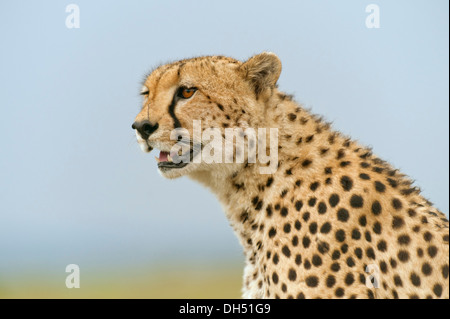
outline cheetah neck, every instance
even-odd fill
[[[295,179],[293,170],[302,170],[301,179],[309,180],[313,175],[323,171],[328,162],[320,159],[320,155],[327,153],[337,152],[341,144],[352,143],[338,133],[331,130],[330,125],[308,111],[295,102],[288,96],[277,91],[273,94],[273,98],[267,100],[260,108],[264,110],[263,123],[254,123],[257,127],[278,128],[278,168],[274,174],[261,174],[260,169],[263,165],[258,163],[230,164],[221,164],[218,169],[214,170],[196,172],[188,176],[209,188],[219,199],[232,225],[240,224],[243,219],[242,215],[249,214],[249,218],[255,219],[259,202],[256,198],[279,195],[283,193],[284,189],[298,182],[299,174],[297,173]],[[251,232],[254,225],[246,225],[239,231]]]

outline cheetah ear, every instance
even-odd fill
[[[254,89],[257,96],[258,96],[266,89],[275,87],[277,81],[280,75],[282,66],[280,60],[276,54],[269,52],[264,52],[254,56],[249,59],[240,66],[240,69],[244,76],[251,84]]]

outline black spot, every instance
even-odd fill
[[[398,259],[402,262],[404,263],[408,261],[410,257],[409,252],[408,252],[404,250],[400,250],[397,255]]]
[[[410,243],[411,239],[408,235],[405,234],[398,237],[398,243],[401,245],[408,245]]]
[[[378,181],[375,181],[375,188],[377,192],[384,193],[386,189],[386,186],[382,183]]]
[[[222,111],[224,111],[224,107],[220,104],[216,104],[218,108]]]
[[[340,258],[341,254],[339,250],[334,250],[332,254],[332,259],[334,260],[338,260]]]
[[[269,177],[266,183],[266,187],[270,187],[271,186],[273,182],[273,178],[271,177]]]
[[[373,227],[373,231],[377,234],[381,234],[382,230],[381,224],[378,222],[376,222]]]
[[[267,217],[271,217],[273,213],[272,208],[273,207],[269,204],[266,208],[266,211]]]
[[[374,250],[370,247],[366,249],[366,254],[369,258],[374,259],[375,259],[375,254]]]
[[[289,120],[291,121],[295,121],[295,120],[297,117],[297,115],[293,113],[289,113],[288,116]]]
[[[330,249],[329,244],[326,242],[320,242],[317,244],[318,250],[321,254],[323,254],[327,253]]]
[[[385,240],[380,240],[377,245],[378,250],[382,252],[385,252],[387,249],[387,244]]]
[[[335,295],[336,297],[340,297],[344,296],[344,292],[345,293],[343,288],[340,287],[335,290]]]
[[[352,257],[348,257],[346,261],[348,266],[351,267],[355,266],[355,263]]]
[[[277,265],[279,261],[279,257],[277,253],[275,253],[273,257],[273,259],[272,259],[274,264]]]
[[[286,223],[283,228],[283,229],[285,233],[289,233],[291,230],[291,225],[288,223]]]
[[[262,201],[258,201],[257,205],[256,203],[255,209],[256,211],[260,211],[262,209],[263,203]]]
[[[432,271],[432,268],[430,264],[428,263],[424,263],[422,266],[422,273],[427,276],[431,275]]]
[[[319,282],[319,280],[317,276],[308,276],[305,281],[308,287],[317,287]]]
[[[350,205],[354,208],[359,208],[363,207],[363,198],[361,196],[357,195],[352,195],[351,199],[350,200]]]
[[[363,253],[362,249],[358,247],[359,248],[355,248],[354,252],[358,259],[362,259],[362,255]]]
[[[357,229],[353,229],[352,234],[352,239],[357,240],[359,240],[361,238],[361,234],[359,230]]]
[[[433,236],[430,232],[426,231],[423,236],[424,240],[428,242],[430,242],[432,240]]]
[[[281,208],[281,213],[280,211],[281,216],[286,217],[288,214],[288,209],[286,207],[282,207],[284,208]]]
[[[387,272],[387,266],[386,262],[382,261],[381,261],[379,265],[380,265],[380,269],[382,272],[382,273],[386,274]]]
[[[325,170],[325,174],[329,174],[327,175],[332,174],[332,168],[330,167],[326,167]]]
[[[301,255],[297,254],[295,257],[295,261],[296,265],[300,265],[302,261]]]
[[[310,190],[313,191],[317,190],[318,186],[319,188],[320,183],[319,182],[315,182],[310,185]]]
[[[336,240],[340,242],[344,242],[346,237],[344,230],[340,229],[337,232],[336,230],[335,236]]]
[[[308,248],[310,245],[311,241],[308,236],[304,236],[302,242],[302,243],[304,247],[304,248]]]
[[[282,251],[282,252],[285,256],[289,258],[291,255],[291,253],[289,248],[287,245],[283,246]]]
[[[292,239],[292,244],[295,248],[298,244],[298,237],[296,236],[295,235]]]
[[[404,223],[404,222],[403,218],[398,216],[394,216],[392,222],[392,228],[395,229],[399,229],[403,227]]]
[[[314,207],[317,201],[318,200],[314,197],[313,197],[308,200],[308,204],[310,207]]]
[[[294,224],[294,226],[296,230],[300,230],[301,228],[301,224],[299,220],[296,220]]]
[[[385,168],[379,167],[373,167],[372,170],[377,173],[382,173],[384,169]]]
[[[269,231],[268,233],[269,237],[269,238],[273,238],[276,234],[276,230],[273,226]]]
[[[337,272],[340,270],[340,266],[339,263],[336,262],[332,264],[330,268],[333,272]]]
[[[366,241],[371,242],[372,240],[371,233],[368,231],[365,232],[365,237]]]
[[[276,272],[274,272],[272,276],[272,280],[274,284],[277,284],[279,280],[279,278]]]
[[[343,161],[341,162],[340,163],[340,167],[346,167],[350,165],[352,163],[349,161]]]
[[[370,164],[366,162],[361,162],[360,165],[362,168],[366,168],[370,167]]]
[[[318,255],[314,255],[312,258],[312,264],[317,267],[321,266],[322,264],[322,260],[320,256]]]
[[[328,288],[332,288],[335,285],[336,281],[335,276],[333,275],[329,275],[326,280],[326,285]]]
[[[305,212],[302,216],[303,220],[306,222],[308,221],[310,217],[310,213],[309,212]]]
[[[392,188],[396,188],[398,185],[397,181],[394,180],[390,178],[387,178],[387,181]]]
[[[307,136],[305,140],[306,143],[310,143],[314,138],[314,135],[309,135],[311,136]]]
[[[394,278],[394,282],[395,286],[400,287],[404,286],[403,285],[403,283],[399,275],[395,275]]]
[[[314,222],[309,225],[309,229],[311,233],[311,234],[315,234],[317,231],[318,226],[316,222]]]
[[[297,275],[296,271],[292,268],[291,268],[288,273],[288,277],[290,281],[295,281],[297,279]]]
[[[330,232],[331,228],[332,228],[330,223],[328,222],[325,223],[321,226],[320,231],[321,233],[326,234]]]
[[[352,273],[348,273],[345,278],[345,283],[347,286],[351,286],[354,282],[355,281],[354,276]]]
[[[391,258],[390,261],[390,263],[391,267],[395,269],[397,267],[397,263],[395,259]]]
[[[304,268],[308,270],[311,268],[311,264],[308,259],[305,259],[304,264]]]
[[[282,199],[283,198],[284,198],[288,192],[287,188],[286,190],[285,188],[281,193],[280,195]]]
[[[377,216],[381,214],[382,210],[382,207],[379,201],[377,200],[375,200],[372,205],[371,210],[373,214]]]
[[[343,158],[345,155],[345,150],[343,149],[339,149],[337,153],[336,159],[338,160]]]
[[[308,159],[307,159],[302,162],[302,166],[305,168],[309,167],[312,163],[312,161]]]
[[[419,287],[421,284],[421,280],[419,276],[414,272],[412,272],[410,278],[411,282],[414,286]]]
[[[431,258],[434,258],[437,254],[438,250],[436,246],[430,245],[432,246],[429,246],[427,250],[428,254]]]
[[[364,214],[362,217],[361,215],[359,219],[358,222],[359,220],[359,225],[363,227],[365,227],[367,223],[366,217]]]
[[[337,206],[340,200],[339,195],[337,194],[332,194],[329,199],[329,203],[331,207],[333,207]]]
[[[363,180],[370,180],[370,176],[369,175],[365,173],[362,173],[358,176]]]
[[[338,220],[342,222],[347,222],[349,218],[349,211],[344,208],[342,208],[338,210],[337,215]]]
[[[240,216],[240,220],[243,224],[244,223],[248,220],[249,215],[248,211],[244,211]]]
[[[342,244],[341,248],[341,252],[345,254],[346,252],[347,254],[348,249],[348,245],[346,244]]]
[[[439,284],[435,284],[433,288],[433,290],[434,294],[438,297],[441,297],[443,289],[441,285]]]
[[[423,257],[424,253],[422,248],[418,248],[417,251],[418,258],[419,256],[420,258]]]
[[[442,270],[442,275],[444,278],[445,279],[449,278],[448,277],[449,271],[449,265],[447,264],[443,266],[442,267],[441,272]]]
[[[326,204],[322,201],[318,204],[318,213],[321,214],[325,214],[327,210],[327,208]]]
[[[300,211],[303,206],[303,202],[299,200],[297,202],[296,200],[295,207],[297,211]]]
[[[341,183],[341,185],[345,191],[349,191],[351,190],[353,186],[353,182],[351,178],[347,176],[342,176],[340,181]]]
[[[299,181],[298,179],[295,183],[296,186],[299,187],[300,187],[301,183],[300,179]]]
[[[402,203],[399,199],[395,198],[392,201],[392,207],[397,210],[399,210],[403,207]]]
[[[415,217],[417,214],[415,210],[411,209],[408,210],[408,215],[411,217]]]
[[[287,169],[285,173],[287,174],[285,175],[292,175],[292,170],[291,169]]]
[[[297,295],[297,299],[305,299],[305,295],[301,292]]]

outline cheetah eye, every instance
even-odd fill
[[[198,89],[194,88],[188,88],[182,87],[181,89],[180,87],[179,96],[182,98],[187,99],[191,98],[196,91]]]
[[[149,94],[149,91],[147,87],[143,86],[140,92],[140,95],[144,95],[144,96]]]

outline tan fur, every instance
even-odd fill
[[[310,113],[277,89],[276,84],[281,71],[281,63],[273,53],[264,53],[253,57],[244,63],[230,58],[216,56],[195,58],[161,66],[149,75],[144,84],[149,92],[135,121],[147,120],[159,126],[146,143],[151,147],[167,151],[177,142],[169,139],[175,121],[167,110],[179,86],[194,87],[198,89],[193,98],[177,102],[175,113],[182,126],[192,132],[193,120],[202,120],[202,127],[259,127],[279,129],[279,167],[273,175],[259,174],[259,164],[190,164],[184,168],[161,173],[168,179],[186,175],[208,187],[218,197],[232,226],[244,249],[247,263],[244,273],[243,298],[449,298],[448,266],[449,262],[448,220],[412,186],[410,180],[389,165],[372,154],[368,149],[332,130],[329,125]],[[380,288],[367,288],[366,283],[368,265],[375,265],[380,268]],[[333,207],[330,198],[335,193],[340,201]],[[346,189],[348,179],[352,181],[350,189]]]

